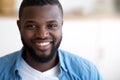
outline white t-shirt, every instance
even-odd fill
[[[51,69],[44,72],[41,72],[33,68],[26,63],[22,57],[21,62],[21,66],[19,71],[20,75],[22,78],[22,80],[60,80],[58,78],[59,70],[58,65],[57,65]]]

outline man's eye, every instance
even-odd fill
[[[35,30],[37,27],[34,25],[26,25],[25,27],[26,29]]]
[[[48,27],[50,29],[54,29],[58,27],[58,25],[56,24],[49,24]]]

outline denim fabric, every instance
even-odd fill
[[[90,62],[87,60],[71,53],[64,51],[59,49],[58,51],[59,61],[60,66],[59,67],[60,69],[59,80],[102,80],[102,79],[95,65]],[[21,63],[20,60],[21,62],[22,48],[21,50],[7,55],[0,58],[0,80],[22,80],[22,79],[19,74],[20,64]]]

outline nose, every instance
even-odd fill
[[[49,32],[46,28],[40,27],[42,28],[37,29],[36,32],[36,36],[42,39],[46,38],[47,36],[48,38]]]

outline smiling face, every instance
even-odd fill
[[[46,62],[52,59],[53,57],[57,52],[57,50],[60,44],[62,37],[62,26],[63,20],[62,15],[60,11],[60,10],[57,5],[46,5],[42,6],[33,6],[25,7],[22,13],[21,19],[17,21],[20,32],[22,41],[25,48],[26,52],[25,54],[29,55],[35,60],[41,62]]]

